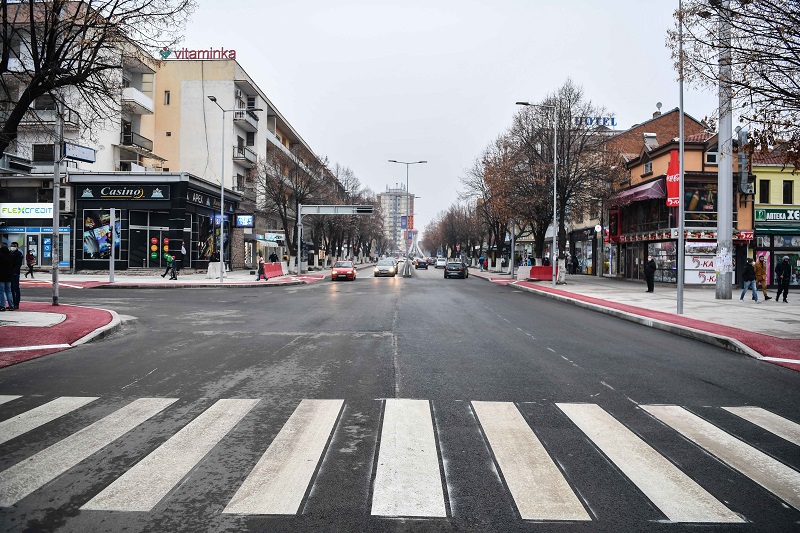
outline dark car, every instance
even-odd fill
[[[450,277],[456,277],[464,279],[468,278],[468,266],[463,262],[459,260],[451,260],[446,263],[444,273],[444,278],[446,279]]]
[[[415,261],[415,269],[428,269],[428,264],[427,260],[423,258],[420,258]]]
[[[436,262],[436,258],[432,257],[428,257],[427,260],[427,264],[430,265],[434,265],[435,267]]]

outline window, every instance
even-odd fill
[[[652,165],[652,161],[646,161],[648,162],[644,163],[644,174],[650,174],[653,172]]]
[[[759,180],[759,203],[766,204],[770,203],[770,181],[765,179],[763,180]]]
[[[32,144],[32,150],[33,154],[32,161],[37,162],[54,162],[54,144]]]
[[[793,204],[793,180],[783,180],[783,204]]]
[[[253,132],[247,132],[246,135],[246,146],[251,147],[255,145],[255,133]]]
[[[256,106],[256,97],[254,96],[248,96],[247,99],[247,108],[250,109],[254,109]]]
[[[55,110],[56,108],[55,101],[51,95],[44,95],[39,97],[35,100],[33,105],[34,109],[39,110]]]
[[[171,94],[170,91],[164,91],[164,105],[170,105],[170,98]]]
[[[711,165],[717,165],[718,163],[718,153],[716,152],[709,151],[705,153],[705,163]]]

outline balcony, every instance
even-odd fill
[[[236,110],[233,116],[234,123],[249,132],[257,132],[259,119],[255,112],[248,110]]]
[[[257,162],[257,153],[247,147],[243,147],[233,146],[233,161],[247,168],[252,168]]]
[[[27,128],[44,127],[48,129],[54,128],[56,123],[57,115],[55,109],[28,109],[19,124],[20,128]],[[77,113],[71,110],[66,110],[63,114],[63,125],[65,130],[72,131],[79,129],[79,121]]]
[[[122,132],[120,143],[123,146],[131,146],[140,148],[148,152],[152,152],[153,148],[153,141],[133,132]]]
[[[123,89],[121,101],[124,108],[131,113],[141,115],[150,115],[154,113],[154,103],[152,99],[134,87],[127,87]]]

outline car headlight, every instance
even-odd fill
[[[394,268],[390,268],[389,271],[389,273],[394,273],[395,271],[395,269]]]
[[[337,271],[336,270],[332,270],[331,274],[333,275],[337,275]]]

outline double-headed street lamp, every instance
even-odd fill
[[[225,110],[218,102],[214,95],[207,95],[208,99],[215,103],[221,110],[223,114],[222,133],[221,163],[220,186],[220,244],[219,248],[220,270],[220,283],[224,282],[224,192],[224,174],[226,149],[225,144],[225,131],[226,127],[225,118],[225,113],[232,112],[262,111],[264,109],[258,108],[236,109]]]
[[[408,162],[393,160],[388,160],[389,162],[406,165],[406,173],[407,177],[406,184],[406,230],[407,232],[405,241],[406,259],[408,259],[409,252],[408,235],[410,231],[409,224],[408,225],[409,217],[410,200],[409,189],[409,166],[415,164],[424,164],[428,162],[424,160],[412,162]],[[404,277],[410,276],[410,269],[409,262],[405,260],[404,271]]]
[[[553,197],[553,243],[551,252],[552,262],[552,287],[556,288],[557,272],[557,256],[555,255],[557,250],[557,221],[556,217],[557,213],[557,118],[558,118],[556,105],[540,104],[532,104],[528,102],[516,102],[517,105],[546,108],[553,110],[554,154]],[[512,250],[511,257],[513,265],[514,257],[514,250]]]

